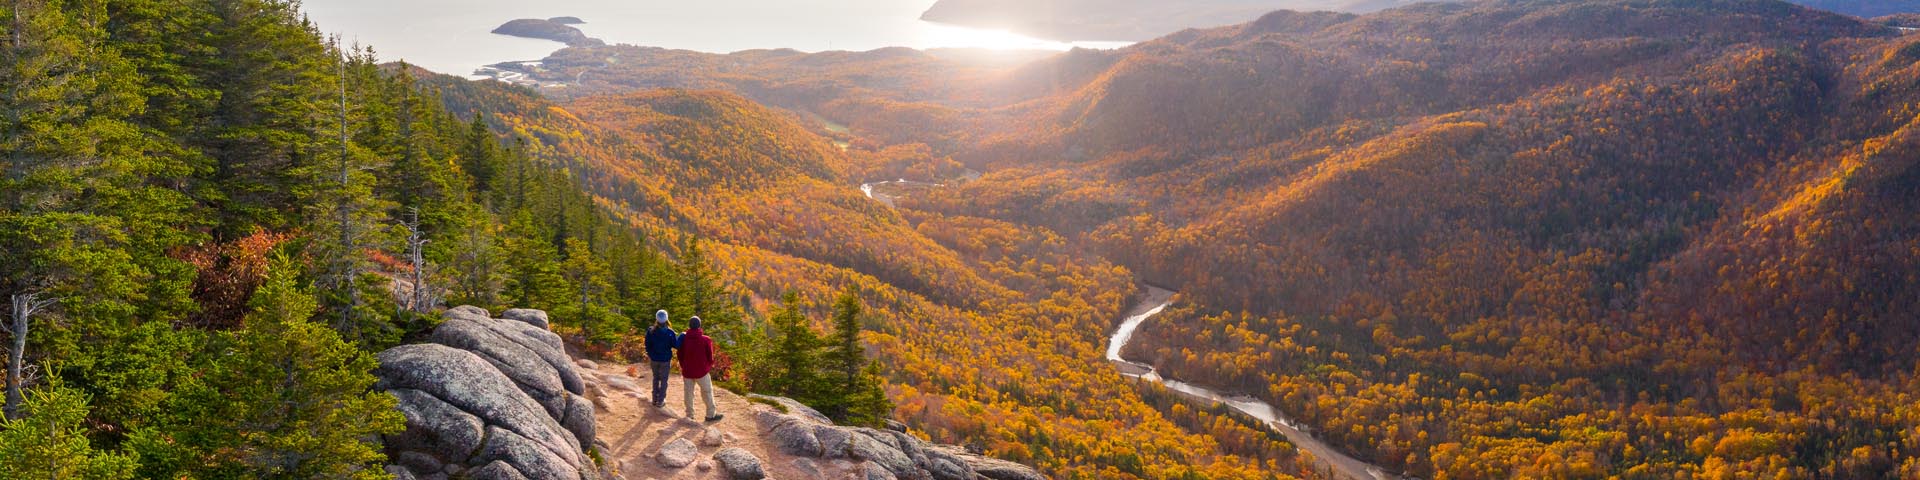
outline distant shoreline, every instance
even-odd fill
[[[537,19],[527,18],[511,20],[493,29],[490,33],[526,38],[550,40],[563,43],[569,46],[605,46],[605,42],[597,38],[591,37],[572,25],[586,23],[577,17],[562,17],[545,19]]]

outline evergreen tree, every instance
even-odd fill
[[[455,192],[465,190],[464,182],[445,162],[435,158],[430,146],[433,141],[430,122],[432,114],[426,95],[420,92],[413,77],[405,64],[400,64],[397,73],[386,75],[376,68],[371,72],[374,76],[370,81],[386,92],[385,97],[397,104],[390,120],[395,124],[393,144],[380,149],[381,155],[394,160],[386,165],[378,183],[382,190],[394,195],[396,216],[411,214],[418,215],[429,230],[442,231],[451,226],[453,216],[458,214],[459,206],[465,199]]]
[[[591,344],[605,345],[617,340],[619,332],[616,328],[629,323],[616,312],[607,306],[602,297],[612,289],[607,266],[593,254],[586,241],[576,238],[570,238],[565,241],[566,247],[566,259],[563,263],[561,269],[574,295],[573,302],[563,312],[577,320],[583,337]]]
[[[107,45],[99,21],[104,15],[99,2],[45,2],[18,0],[4,6],[5,49],[0,54],[0,174],[0,294],[10,301],[7,350],[7,411],[17,415],[24,366],[37,317],[58,312],[90,333],[127,326],[144,306],[155,315],[179,312],[184,291],[180,282],[153,279],[152,270],[178,270],[179,262],[166,258],[163,251],[182,238],[163,224],[178,215],[184,203],[178,195],[146,183],[179,173],[171,159],[145,157],[152,142],[128,118],[140,108],[139,88],[129,65]]]
[[[348,73],[374,69],[372,54],[364,51],[351,55],[343,51],[336,68],[337,102],[332,106],[337,136],[321,158],[330,161],[320,181],[323,200],[313,212],[314,240],[321,270],[316,283],[320,290],[320,298],[332,327],[354,342],[370,349],[384,348],[398,341],[401,333],[389,317],[391,298],[384,287],[386,279],[371,272],[366,252],[381,246],[376,234],[386,204],[373,191],[369,171],[378,168],[379,160],[352,138],[356,124],[367,130],[378,130],[379,122],[358,122],[355,108],[379,104],[375,102],[350,102],[350,92],[357,88],[352,80],[367,81],[363,76]]]
[[[865,352],[859,341],[859,335],[862,330],[860,320],[863,309],[857,290],[852,286],[848,286],[836,299],[832,321],[832,330],[828,338],[828,349],[825,355],[823,368],[836,384],[850,385],[857,381],[860,374],[866,363]]]
[[[453,277],[453,285],[451,302],[457,304],[470,304],[492,308],[501,305],[500,295],[505,285],[503,273],[505,266],[492,231],[494,225],[486,224],[461,229],[449,268]]]
[[[75,390],[56,387],[43,387],[27,393],[20,418],[0,422],[0,477],[15,479],[31,478],[109,480],[134,478],[136,465],[135,456],[102,451],[94,447],[87,435],[85,421],[89,411],[85,395]]]
[[[503,239],[506,262],[505,289],[505,304],[521,307],[553,310],[568,303],[568,297],[565,279],[561,277],[558,254],[534,221],[531,212],[521,211],[514,216]]]
[[[466,174],[471,177],[476,192],[485,193],[492,192],[499,165],[500,148],[498,138],[492,133],[481,115],[475,114],[462,141],[460,152],[461,167]]]
[[[710,334],[729,347],[740,340],[736,335],[743,313],[729,291],[721,285],[719,274],[713,270],[698,237],[689,236],[683,240],[680,249],[681,255],[676,269],[678,278],[673,280],[673,289],[679,298],[672,304],[692,314],[701,316]]]
[[[823,355],[823,381],[825,385],[820,404],[815,406],[830,417],[841,423],[876,426],[890,416],[893,406],[886,396],[876,366],[868,362],[865,350],[860,341],[862,306],[856,287],[849,286],[837,297],[832,324],[833,329],[828,338],[826,350]]]
[[[295,264],[282,256],[274,260],[267,280],[254,294],[244,329],[220,336],[211,347],[202,379],[183,388],[172,403],[173,424],[138,435],[134,443],[155,460],[141,472],[149,477],[248,478],[385,478],[376,435],[399,432],[404,423],[390,394],[373,391],[375,359],[327,327],[309,320],[320,307],[314,295],[301,287]]]
[[[337,49],[323,41],[311,26],[302,21],[297,4],[278,0],[212,0],[208,6],[215,20],[205,36],[209,52],[200,68],[207,87],[218,91],[218,102],[204,119],[192,120],[192,145],[206,152],[213,160],[211,178],[205,179],[208,187],[195,189],[198,197],[218,215],[217,238],[225,240],[250,234],[255,228],[284,232],[300,225],[323,184],[312,180],[333,169],[324,168],[318,156],[340,150],[339,144],[329,140],[337,129],[331,107],[339,89],[335,66],[339,60]]]
[[[799,297],[795,292],[789,292],[782,297],[783,304],[770,318],[774,337],[765,358],[769,365],[769,376],[764,383],[764,390],[779,395],[788,397],[810,405],[817,404],[822,380],[818,369],[822,342],[811,326],[809,320],[800,312]]]

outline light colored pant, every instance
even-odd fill
[[[714,400],[711,373],[699,378],[683,378],[683,385],[685,410],[690,418],[697,420],[717,415],[717,411]],[[706,417],[694,417],[694,390],[696,385],[698,386],[706,406]]]

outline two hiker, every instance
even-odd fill
[[[683,380],[685,411],[689,419],[694,419],[694,387],[698,385],[704,400],[707,414],[705,420],[709,422],[720,420],[722,416],[716,409],[712,389],[711,372],[715,350],[713,342],[701,328],[701,319],[697,316],[690,317],[689,328],[684,334],[677,333],[671,328],[668,311],[660,310],[656,312],[656,322],[646,335],[645,346],[652,374],[652,402],[655,407],[664,409],[671,366],[677,349]]]

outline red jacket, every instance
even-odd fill
[[[714,363],[713,357],[714,347],[711,339],[705,335],[703,329],[696,328],[686,331],[681,337],[679,343],[678,358],[683,376],[690,379],[696,379],[708,375]]]

